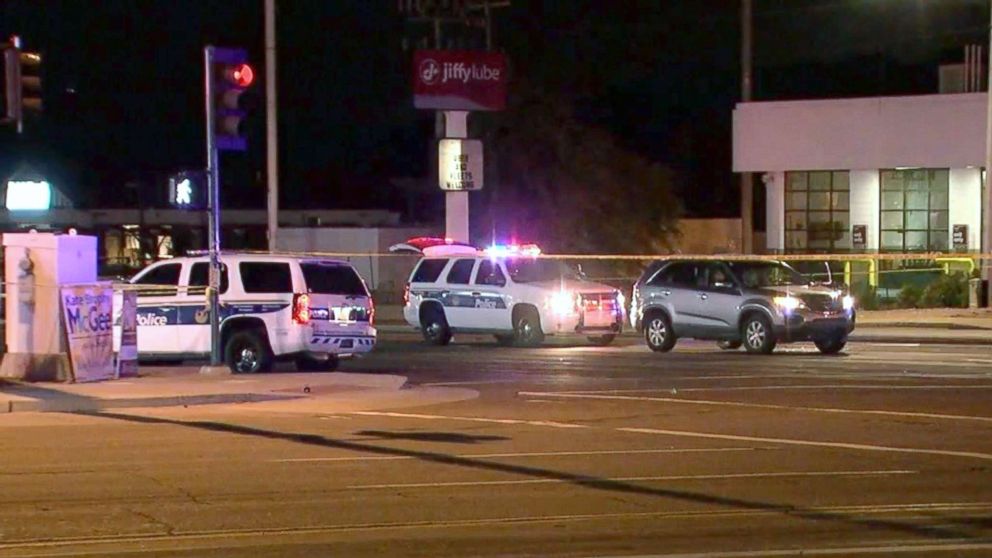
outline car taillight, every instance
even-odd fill
[[[309,324],[311,318],[310,303],[309,295],[305,294],[294,294],[292,318],[294,322],[301,325],[305,325]]]
[[[410,285],[408,284],[404,287],[403,298],[404,305],[409,304],[410,300]]]

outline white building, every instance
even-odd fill
[[[975,93],[801,101],[740,103],[733,114],[733,171],[760,173],[767,192],[766,249],[771,252],[907,252],[920,251],[977,252],[981,249],[983,210],[989,211],[987,192],[983,198],[982,171],[985,162],[987,93]]]

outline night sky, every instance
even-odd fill
[[[154,0],[4,0],[0,5],[0,35],[21,34],[28,50],[43,52],[46,111],[41,119],[28,122],[24,137],[0,129],[0,169],[5,175],[25,161],[39,169],[84,207],[162,206],[167,175],[172,171],[203,166],[202,47],[207,44],[248,47],[261,78],[264,58],[262,1]],[[495,18],[495,43],[509,58],[515,75],[571,98],[582,122],[614,132],[626,147],[673,169],[687,214],[706,217],[737,213],[737,182],[730,170],[730,116],[739,94],[739,2],[735,0],[571,1],[515,0]],[[281,0],[278,5],[281,203],[288,208],[406,207],[392,178],[427,176],[433,124],[432,114],[413,109],[408,77],[410,52],[403,49],[404,37],[415,39],[424,30],[405,22],[394,0]],[[937,64],[961,59],[965,43],[987,43],[988,0],[755,0],[755,98],[759,100],[937,92]],[[249,153],[223,155],[224,207],[265,207],[263,82],[258,79]]]

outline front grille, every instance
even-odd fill
[[[810,310],[814,312],[838,312],[843,310],[843,303],[840,297],[835,298],[828,295],[805,295],[801,297],[803,301]]]

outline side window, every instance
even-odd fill
[[[170,263],[161,265],[150,270],[139,278],[134,281],[134,284],[151,286],[170,285],[174,287],[178,285],[181,268],[181,263]],[[174,296],[177,292],[177,288],[164,288],[162,289],[143,289],[138,291],[138,296]]]
[[[186,294],[199,296],[205,294],[209,281],[209,262],[197,262],[192,265],[188,281],[189,288]],[[220,289],[219,293],[223,294],[227,292],[229,285],[229,278],[228,269],[226,265],[222,263],[221,268]]]
[[[497,262],[490,260],[481,260],[477,274],[475,284],[480,285],[495,286],[502,287],[506,285],[506,278]]]
[[[669,286],[683,288],[693,288],[697,287],[698,265],[687,262],[676,262],[665,267],[650,281],[650,285],[655,286]]]
[[[422,282],[431,283],[436,282],[448,261],[447,259],[423,259],[419,264],[410,281],[416,283]]]
[[[293,289],[289,263],[259,262],[243,262],[238,265],[243,286],[245,293],[292,293]]]
[[[706,283],[707,290],[718,292],[732,293],[737,291],[738,287],[732,275],[723,263],[717,262],[712,262],[707,264]]]
[[[467,284],[470,282],[472,271],[475,265],[475,259],[458,259],[452,266],[447,276],[447,283],[452,284]]]

